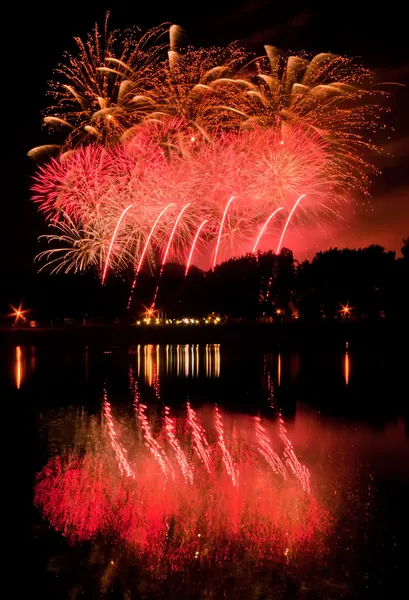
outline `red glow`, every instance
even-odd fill
[[[339,201],[345,187],[344,173],[339,173],[325,141],[317,134],[294,127],[278,132],[274,129],[258,127],[248,131],[221,133],[210,143],[196,143],[194,152],[172,152],[168,157],[160,142],[168,136],[175,141],[175,148],[184,141],[191,144],[184,121],[169,119],[155,125],[147,124],[138,126],[124,146],[78,148],[62,161],[52,161],[40,169],[35,185],[35,201],[54,225],[55,233],[45,237],[53,243],[41,254],[55,270],[82,270],[106,263],[106,248],[111,248],[108,268],[125,268],[135,261],[139,270],[150,248],[149,260],[163,264],[162,249],[168,245],[175,261],[186,266],[196,233],[203,222],[207,221],[203,261],[213,268],[221,260],[258,248],[272,218],[279,208],[294,214],[294,195],[303,190],[309,199],[308,211],[299,212],[297,222],[305,232],[307,224],[314,223],[314,227],[327,221],[329,214],[338,215],[331,207]],[[123,229],[119,227],[112,246],[112,233],[116,228],[119,216],[130,203],[134,208],[126,214],[126,235],[119,235]],[[165,208],[170,200],[178,213],[189,202],[189,208],[172,236],[176,213]],[[289,221],[284,226],[278,246],[280,251]],[[328,182],[339,181],[336,194]],[[160,221],[152,224],[161,212]]]

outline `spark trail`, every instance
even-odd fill
[[[305,196],[305,194],[302,194],[297,200],[294,204],[290,212],[286,222],[283,228],[277,248],[276,252],[277,256],[280,252],[283,241],[287,228],[296,209],[300,202]]]
[[[174,205],[174,203],[171,203],[166,206],[162,210],[156,219],[151,229],[147,238],[140,257],[138,263],[135,273],[135,276],[131,288],[130,296],[129,296],[127,308],[129,310],[132,299],[134,289],[136,285],[137,278],[141,268],[150,241],[158,223],[163,215],[170,207]]]
[[[192,258],[195,248],[197,241],[202,230],[206,223],[208,223],[208,219],[205,219],[199,226],[196,233],[194,238],[192,244],[185,270],[185,277],[187,276],[190,266]]]
[[[180,211],[176,219],[171,232],[162,261],[159,274],[159,279],[161,278],[163,271],[175,233],[179,222],[184,212],[192,203],[187,203]],[[150,308],[150,312],[153,313],[156,304],[157,296],[159,289],[159,282],[158,282]]]
[[[227,213],[228,210],[230,205],[234,199],[236,197],[232,196],[227,203],[224,210],[222,218],[220,224],[218,236],[216,244],[215,253],[214,251],[213,269],[214,269],[217,263],[217,259],[220,243],[223,228]]]
[[[279,207],[270,215],[264,224],[257,238],[253,248],[252,253],[255,254],[256,252],[257,247],[271,219],[281,210],[283,210],[283,207]]]
[[[104,284],[107,272],[109,261],[116,236],[121,223],[125,215],[133,206],[132,204],[125,208],[124,210],[120,216],[116,225],[115,229],[113,233],[106,260],[102,276],[101,283]]]

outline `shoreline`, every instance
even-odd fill
[[[80,342],[85,344],[100,343],[116,345],[129,344],[193,344],[200,343],[232,345],[238,348],[243,344],[255,344],[259,347],[280,348],[322,346],[323,351],[327,347],[345,350],[347,343],[349,347],[373,348],[399,342],[401,351],[409,351],[409,321],[401,322],[383,320],[379,321],[320,322],[316,323],[296,322],[269,324],[258,324],[252,323],[238,324],[162,326],[110,325],[65,325],[61,326],[28,328],[20,327],[0,328],[0,343],[22,344],[27,343],[73,343]]]

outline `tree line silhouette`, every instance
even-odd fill
[[[159,289],[158,305],[175,317],[183,314],[200,315],[213,311],[234,319],[276,319],[284,320],[297,318],[310,320],[328,318],[370,318],[397,317],[405,315],[409,300],[409,238],[404,241],[401,258],[396,259],[394,252],[386,252],[382,246],[374,245],[359,249],[331,249],[317,253],[311,261],[296,262],[290,249],[283,249],[279,255],[270,252],[234,258],[217,266],[214,271],[205,272],[192,268],[185,280],[177,265],[169,265],[163,274]]]
[[[186,278],[184,265],[166,264],[161,277],[146,270],[139,276],[130,310],[126,310],[129,288],[129,277],[112,275],[106,286],[101,287],[99,278],[95,275],[55,276],[40,274],[29,280],[15,282],[13,290],[7,289],[8,299],[3,295],[2,302],[6,314],[8,302],[24,301],[25,307],[31,309],[29,318],[45,321],[69,318],[77,321],[81,319],[109,322],[117,318],[124,322],[133,322],[144,314],[150,306],[157,284],[159,289],[156,305],[161,314],[171,318],[188,316],[199,317],[213,312],[237,321],[244,320],[284,321],[298,319],[311,321],[338,318],[359,319],[408,318],[409,292],[409,236],[403,243],[401,258],[396,258],[395,254],[378,245],[357,249],[331,249],[317,253],[312,260],[296,261],[291,250],[283,248],[278,256],[270,251],[231,259],[219,265],[212,271],[204,271],[192,266]]]

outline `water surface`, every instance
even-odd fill
[[[251,598],[392,597],[404,582],[405,519],[409,496],[408,382],[405,357],[395,347],[370,353],[350,347],[341,352],[261,352],[252,347],[224,350],[223,344],[104,346],[53,344],[2,346],[1,390],[5,403],[6,422],[18,427],[22,458],[15,488],[31,521],[33,578],[29,587],[47,598],[95,597],[134,598],[144,597]],[[191,418],[195,417],[209,452],[209,467],[194,440]],[[150,500],[142,523],[134,500],[138,493],[138,502]],[[192,472],[183,471],[182,451]],[[169,436],[169,423],[173,423],[176,443]],[[154,454],[157,443],[165,464]],[[146,436],[145,416],[153,442]],[[17,502],[9,514],[17,514]]]

